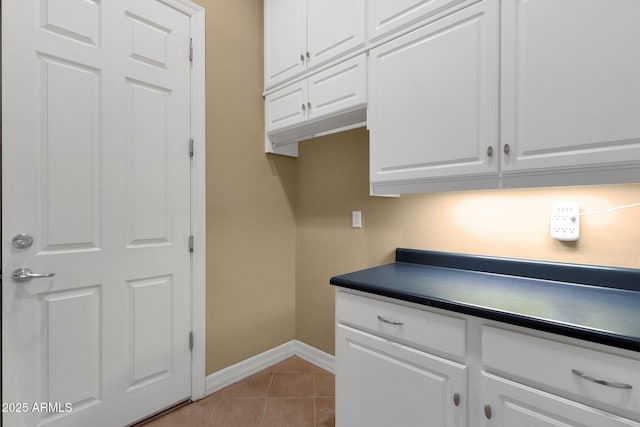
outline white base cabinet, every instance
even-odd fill
[[[640,427],[640,357],[638,353],[474,317],[353,291],[338,289],[336,304],[336,421],[338,427],[414,426],[455,427]]]
[[[336,333],[337,344],[336,387],[336,401],[338,417],[338,426],[395,427],[410,427],[424,425],[428,419],[428,425],[446,427],[465,427],[466,405],[460,400],[466,393],[466,366],[339,324]]]
[[[483,427],[558,427],[562,426],[617,427],[640,427],[640,423],[611,414],[574,401],[562,398],[491,374],[482,373],[483,411]]]
[[[467,427],[467,367],[463,364],[450,359],[464,358],[465,340],[465,322],[461,318],[422,311],[348,293],[338,292],[336,308],[337,323],[336,332],[336,417],[337,427],[409,427],[427,425],[443,427]]]

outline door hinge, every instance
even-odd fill
[[[194,251],[194,236],[192,235],[190,236],[189,237],[189,252],[193,253]]]
[[[189,49],[189,61],[192,62],[193,60],[193,40],[194,39],[190,38]]]
[[[194,336],[192,330],[189,334],[189,350],[192,351],[193,351],[194,341]]]
[[[194,140],[192,139],[190,139],[189,146],[189,156],[192,157],[194,156]]]

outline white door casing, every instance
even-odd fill
[[[3,194],[3,403],[26,404],[27,412],[2,414],[5,425],[125,425],[189,397],[198,398],[204,394],[203,336],[204,220],[204,187],[203,77],[203,57],[189,63],[189,42],[193,29],[203,31],[202,10],[185,1],[125,0],[20,1],[3,1]],[[55,273],[55,277],[17,283],[9,277],[14,270],[25,266],[38,273]],[[33,246],[24,250],[11,247],[11,237],[24,232],[34,236]],[[188,150],[190,137],[194,139],[200,159],[191,164]],[[198,236],[193,260],[187,247],[190,233]],[[195,330],[196,353],[192,356],[189,350],[189,333]],[[203,39],[196,46],[196,53],[203,54]],[[34,411],[42,403],[49,407]]]

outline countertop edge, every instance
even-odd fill
[[[509,324],[584,340],[619,348],[640,352],[640,339],[577,326],[558,322],[530,317],[518,314],[501,311],[439,299],[423,295],[417,295],[385,288],[381,288],[332,276],[330,283],[335,286],[414,303],[422,305]]]

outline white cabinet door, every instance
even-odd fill
[[[289,128],[304,123],[308,120],[307,108],[308,98],[308,93],[307,80],[293,84],[269,95],[265,99],[265,122],[266,132],[269,133],[275,130]]]
[[[497,7],[495,0],[485,0],[372,50],[370,55],[369,114],[371,157],[371,181],[374,187],[377,183],[400,182],[428,182],[451,178],[497,175],[498,107],[498,37]]]
[[[309,55],[308,65],[310,69],[335,58],[345,53],[364,46],[366,37],[365,24],[365,0],[307,0],[308,17],[307,22],[308,51]]]
[[[344,62],[308,78],[309,102],[308,107],[309,119],[314,120],[350,110],[365,105],[367,101],[366,80],[366,58],[364,54]]]
[[[502,4],[502,59],[501,144],[509,146],[509,155],[503,157],[503,170],[505,174],[610,165],[622,166],[640,162],[640,23],[640,3],[636,0],[567,0],[559,2],[555,0],[504,0]]]
[[[466,367],[462,365],[338,324],[336,334],[336,404],[337,426],[342,427],[410,427],[419,426],[458,427],[466,425]]]
[[[640,427],[640,423],[598,410],[588,406],[550,394],[483,372],[482,377],[482,390],[483,404],[482,427],[513,427],[517,426],[536,427],[582,426],[595,427]]]
[[[464,0],[368,0],[367,5],[367,29],[369,41],[375,41],[404,27],[455,5]]]
[[[306,48],[307,44],[306,21],[307,17],[306,0],[264,0],[265,48],[265,88],[271,87],[288,79],[304,73],[306,69]]]

